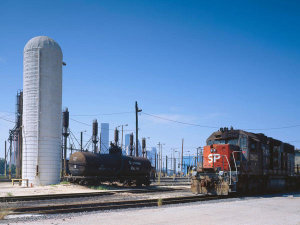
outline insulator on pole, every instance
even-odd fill
[[[98,123],[96,119],[93,121],[93,136],[97,136],[98,134]]]
[[[116,128],[114,132],[114,139],[115,145],[117,145],[119,140],[119,130]]]
[[[142,153],[143,157],[145,157],[146,147],[146,138],[142,138]]]
[[[129,145],[130,151],[130,156],[132,156],[133,146],[133,137],[134,139],[133,134],[132,132],[130,135],[130,141]]]
[[[69,126],[69,112],[67,107],[63,113],[63,126],[64,128],[68,128]]]
[[[97,149],[98,137],[98,123],[96,119],[93,121],[92,130],[93,128],[92,132],[92,136],[93,148],[94,153],[97,153]]]

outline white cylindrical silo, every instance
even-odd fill
[[[60,181],[61,157],[61,123],[62,101],[62,52],[60,46],[51,38],[44,36],[40,36],[30,39],[24,48],[23,71],[23,144],[22,167],[22,179],[28,179],[33,185],[44,185],[55,184]]]

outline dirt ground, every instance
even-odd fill
[[[82,186],[71,184],[62,184],[45,186],[23,187],[18,185],[17,183],[13,186],[11,182],[0,182],[0,197],[15,196],[22,196],[35,195],[56,194],[76,193],[91,192],[98,192],[102,190],[95,190]]]
[[[41,224],[45,225],[62,224],[70,224],[74,225],[85,224],[106,224],[104,225],[116,224],[120,225],[125,224],[135,225],[140,224],[189,224],[231,224],[261,224],[265,225],[269,224],[276,225],[276,224],[285,225],[293,224],[300,225],[300,195],[294,195],[284,196],[276,197],[260,197],[245,199],[236,199],[229,201],[206,202],[178,205],[148,208],[124,210],[79,214],[64,215],[64,217],[55,216],[47,219],[27,222],[23,221],[17,224]]]
[[[52,194],[62,194],[81,193],[96,192],[115,191],[119,191],[132,189],[130,187],[114,186],[109,185],[107,184],[101,185],[103,186],[103,190],[99,189],[98,190],[92,189],[88,187],[74,184],[61,184],[44,186],[24,187],[18,185],[17,183],[13,186],[11,182],[0,182],[0,197],[17,196],[43,195]],[[188,185],[177,185],[175,186],[166,186],[166,188],[183,188],[185,189],[191,187]],[[160,188],[164,188],[164,186],[160,186]]]

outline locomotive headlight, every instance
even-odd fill
[[[210,152],[213,153],[213,149],[211,149]]]

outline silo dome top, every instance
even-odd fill
[[[24,48],[24,52],[31,49],[38,48],[51,48],[59,50],[61,53],[61,49],[57,42],[50,38],[46,36],[38,36],[33,38],[28,41]]]

